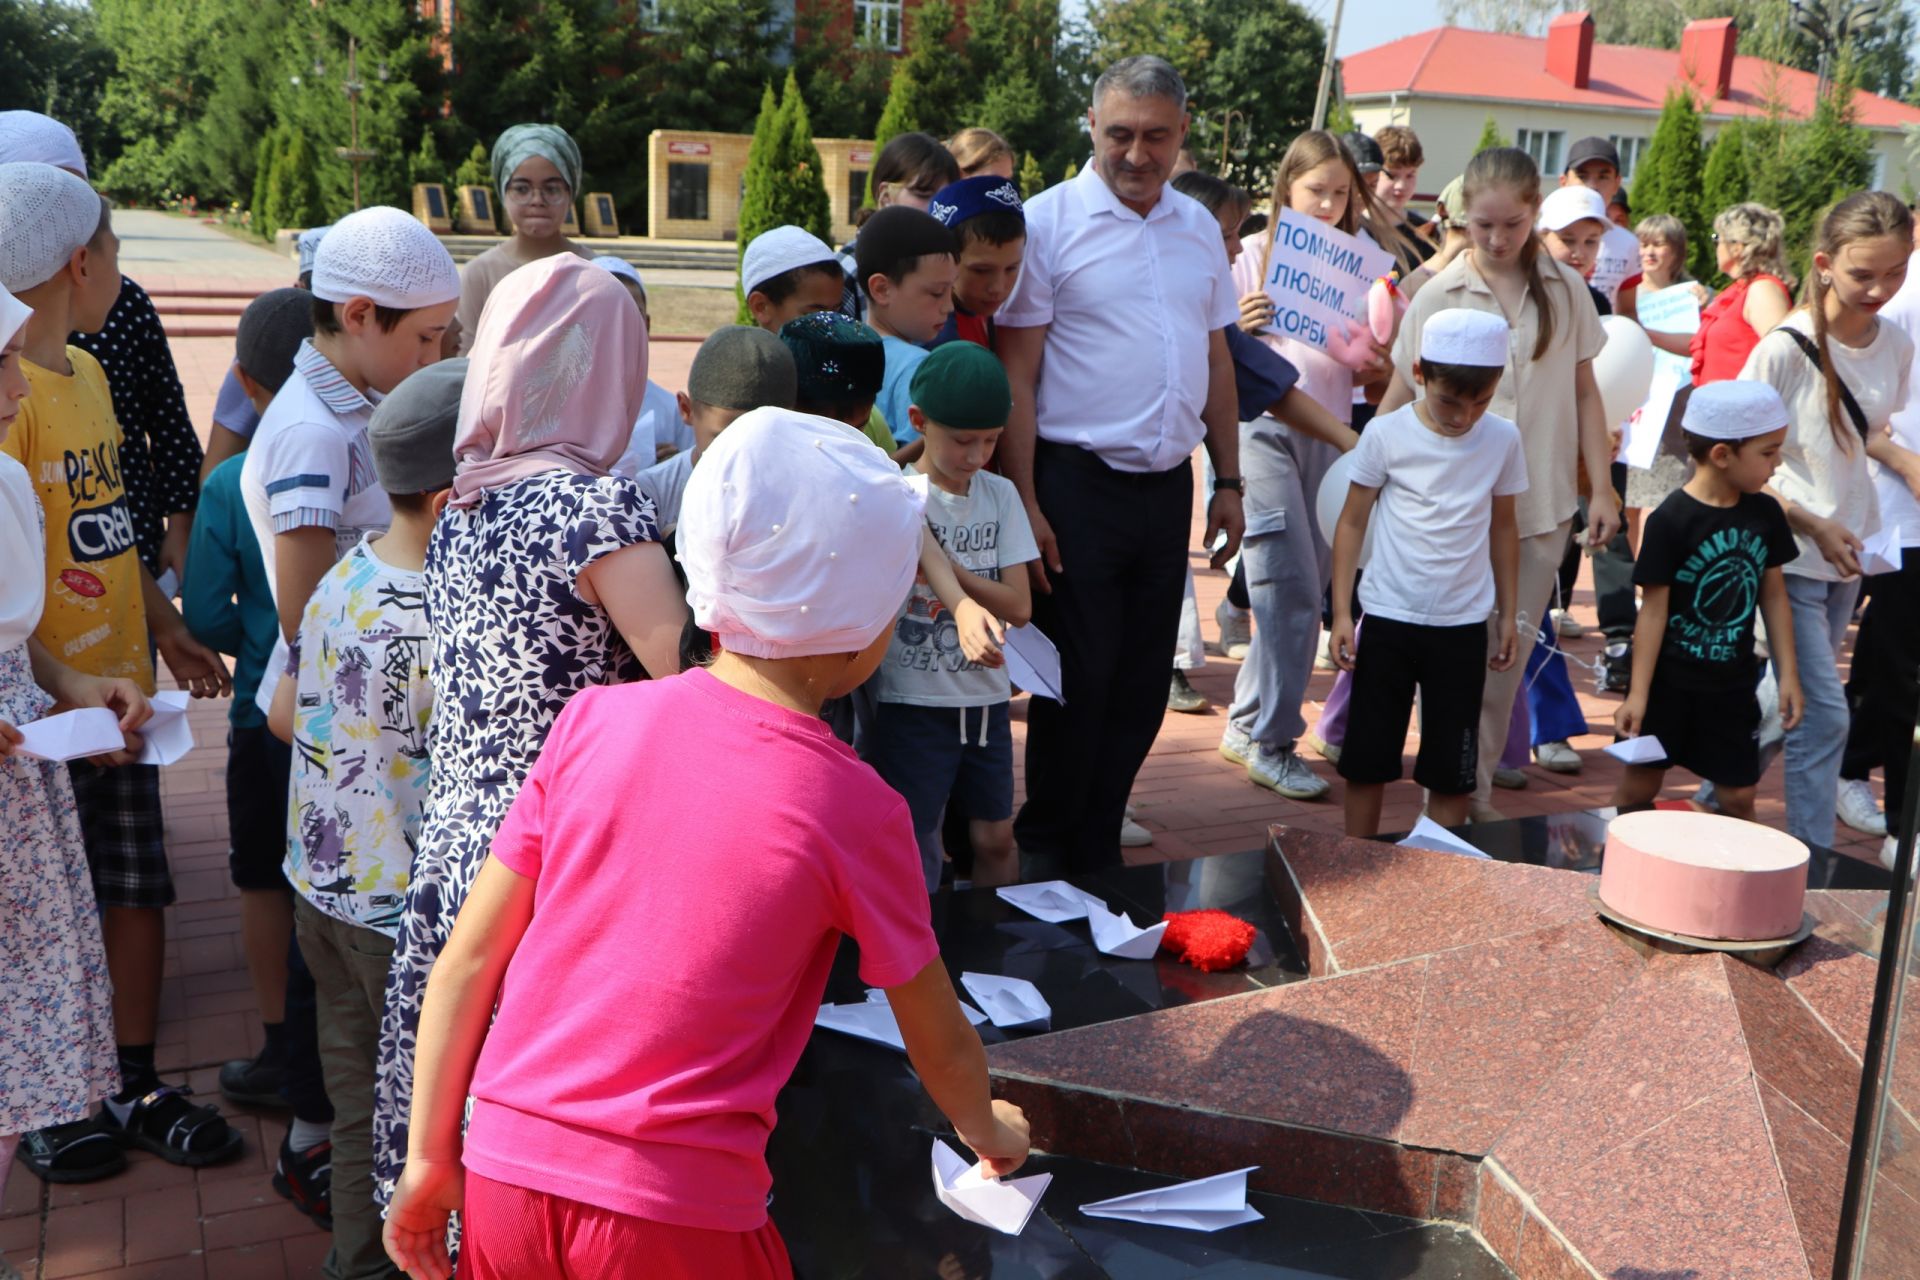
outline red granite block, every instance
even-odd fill
[[[1877,962],[1826,937],[1816,936],[1799,945],[1774,971],[1856,1057],[1863,1053],[1870,1015]]]
[[[1821,1025],[1808,1007],[1775,975],[1725,957],[1720,961],[1740,1016],[1754,1071],[1835,1135],[1851,1133],[1858,1096],[1860,1068],[1831,1030]]]
[[[992,1080],[993,1095],[1022,1107],[1029,1123],[1032,1143],[1038,1149],[1124,1167],[1135,1165],[1135,1153],[1119,1099],[1089,1092],[1064,1090],[1050,1083],[998,1076]]]
[[[1435,1180],[1432,1210],[1426,1216],[1432,1219],[1471,1224],[1475,1218],[1479,1191],[1478,1176],[1479,1161],[1449,1154],[1435,1154]]]
[[[1517,1264],[1521,1232],[1527,1214],[1517,1192],[1496,1162],[1490,1160],[1481,1162],[1478,1173],[1478,1191],[1474,1222],[1477,1230],[1492,1252],[1511,1268]]]
[[[1412,1105],[1396,1136],[1411,1145],[1482,1155],[1555,1073],[1566,1053],[1589,1031],[1595,1019],[1637,978],[1644,962],[1606,926],[1591,918],[1431,956],[1411,1071]]]
[[[1580,1178],[1582,1168],[1599,1154],[1628,1143],[1728,1085],[1750,1077],[1750,1067],[1740,1023],[1718,956],[1661,956],[1649,960],[1634,985],[1621,995],[1574,1048],[1528,1110],[1495,1142],[1493,1153],[1517,1183],[1536,1199],[1563,1183]]]
[[[1513,1269],[1519,1280],[1595,1280],[1596,1272],[1582,1261],[1536,1216],[1528,1214],[1525,1219]],[[1694,1280],[1704,1276],[1700,1271],[1685,1270],[1673,1274]],[[1629,1273],[1608,1280],[1642,1280],[1641,1273]]]
[[[1805,1277],[1806,1255],[1778,1165],[1755,1080],[1744,1075],[1618,1146],[1594,1134],[1567,1175],[1544,1190],[1522,1178],[1540,1214],[1603,1276]],[[1522,1272],[1527,1260],[1526,1238],[1522,1239]]]
[[[1811,1275],[1824,1276],[1831,1267],[1837,1238],[1841,1200],[1846,1176],[1850,1141],[1841,1139],[1774,1087],[1762,1081],[1759,1093],[1787,1194]]]

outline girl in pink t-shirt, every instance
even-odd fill
[[[860,685],[880,663],[921,549],[922,499],[870,444],[829,419],[765,408],[740,417],[710,448],[687,484],[677,538],[696,623],[720,639],[714,664],[663,680],[585,690],[568,703],[499,832],[429,980],[420,1022],[407,1161],[385,1231],[389,1255],[416,1278],[449,1276],[444,1240],[449,1213],[462,1211],[461,1276],[620,1275],[642,1256],[649,1278],[790,1277],[786,1251],[766,1212],[774,1100],[804,1049],[841,934],[858,940],[862,979],[887,991],[912,1063],[932,1098],[993,1175],[1011,1173],[1027,1156],[1028,1125],[1018,1108],[990,1099],[983,1047],[962,1014],[937,951],[908,807],[819,720],[821,704]],[[469,1095],[474,1106],[463,1146],[460,1117]]]

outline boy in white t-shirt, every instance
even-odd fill
[[[1486,413],[1508,357],[1509,328],[1492,314],[1455,308],[1434,314],[1422,332],[1416,376],[1425,396],[1370,423],[1353,455],[1351,485],[1333,539],[1331,655],[1354,676],[1349,728],[1337,770],[1346,781],[1346,833],[1366,837],[1378,831],[1385,784],[1399,779],[1406,729],[1417,689],[1422,711],[1421,742],[1413,777],[1429,791],[1429,814],[1443,826],[1466,822],[1476,776],[1478,724],[1485,672],[1510,667],[1516,650],[1516,581],[1518,554],[1514,497],[1529,486],[1521,439],[1515,423]],[[1376,511],[1379,519],[1359,596],[1366,615],[1366,645],[1357,658],[1351,602],[1355,575]]]
[[[882,778],[908,801],[930,892],[940,885],[940,815],[951,800],[969,819],[977,886],[1011,883],[1019,878],[1013,831],[1013,765],[1009,678],[1004,668],[970,661],[962,648],[959,626],[921,572],[896,623],[885,659],[872,679],[878,708],[862,753]],[[927,495],[926,518],[967,595],[1007,625],[1023,625],[1032,613],[1026,565],[1040,557],[1023,504],[1012,482],[986,469],[1011,409],[1010,383],[997,357],[978,344],[954,341],[921,360],[910,382],[912,427],[927,442],[921,456],[902,469]]]

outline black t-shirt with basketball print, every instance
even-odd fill
[[[1765,494],[1745,494],[1730,508],[1709,505],[1678,489],[1648,517],[1634,571],[1637,586],[1669,586],[1667,626],[1657,668],[1661,679],[1689,689],[1728,689],[1754,683],[1758,675],[1753,640],[1762,576],[1767,569],[1781,567],[1798,557],[1798,550],[1780,503]]]

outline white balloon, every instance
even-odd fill
[[[1607,425],[1611,427],[1622,423],[1645,404],[1649,396],[1654,370],[1653,345],[1640,325],[1624,317],[1610,316],[1600,320],[1607,334],[1607,343],[1591,365],[1605,408]]]
[[[1319,488],[1315,502],[1316,517],[1323,538],[1331,548],[1339,517],[1344,507],[1350,486],[1354,454],[1349,452],[1342,455],[1331,464]],[[1374,539],[1374,528],[1378,515],[1377,510],[1369,521],[1357,564],[1363,567],[1369,558]]]

